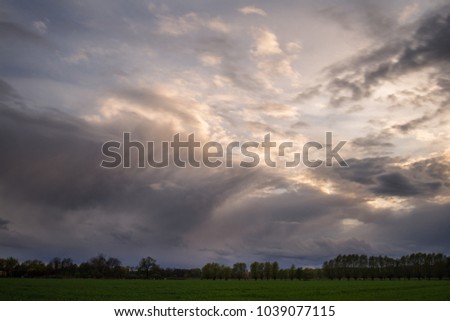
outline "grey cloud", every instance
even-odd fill
[[[387,157],[378,157],[374,158],[354,159],[347,160],[349,167],[320,171],[315,171],[319,177],[332,177],[338,185],[349,192],[356,192],[362,195],[392,196],[424,198],[431,196],[444,195],[448,192],[449,176],[448,171],[449,165],[447,160],[443,157],[431,158],[413,163],[406,167],[401,167],[396,164],[401,163],[406,159]],[[345,184],[342,179],[356,183],[361,185],[352,187]]]
[[[235,86],[242,89],[250,91],[255,91],[260,90],[265,88],[265,86],[261,81],[256,78],[248,71],[239,66],[231,64],[224,64],[223,75],[230,79]]]
[[[439,98],[435,90],[430,89],[426,87],[424,88],[414,88],[414,90],[402,90],[395,93],[387,96],[387,101],[393,104],[388,107],[392,110],[394,110],[398,108],[402,108],[406,106],[413,106],[417,108],[427,107],[427,104],[435,105],[439,105]],[[439,84],[438,87],[442,87]]]
[[[380,195],[403,196],[412,196],[424,194],[435,193],[441,186],[441,182],[436,181],[427,183],[423,182],[419,183],[415,183],[411,182],[408,178],[400,173],[388,173],[390,174],[385,174],[375,177],[376,186],[370,189],[375,193]]]
[[[411,251],[419,246],[423,251],[436,252],[447,252],[450,245],[450,237],[448,231],[450,227],[450,219],[448,214],[450,210],[449,204],[434,204],[426,203],[418,206],[405,216],[388,216],[378,223],[379,224],[378,231],[380,239],[384,238],[391,241],[398,246],[397,251],[400,255],[406,251]]]
[[[65,208],[73,208],[79,205],[87,206],[98,199],[105,196],[106,189],[105,180],[110,180],[107,176],[95,171],[100,163],[99,155],[100,141],[96,141],[97,137],[88,137],[94,131],[86,124],[57,110],[49,110],[43,113],[35,112],[28,108],[8,108],[4,106],[0,111],[0,144],[6,156],[1,158],[0,163],[1,169],[0,173],[1,181],[8,184],[7,192],[12,196],[61,206]]]
[[[445,214],[447,205],[429,205],[419,204],[417,208],[400,215],[387,209],[376,209],[364,203],[364,197],[358,197],[359,201],[342,195],[327,195],[298,183],[297,189],[285,193],[268,195],[262,198],[250,199],[227,215],[218,216],[200,226],[201,231],[208,230],[208,233],[202,232],[202,239],[208,240],[210,257],[217,259],[224,255],[225,260],[241,256],[249,260],[277,260],[283,264],[317,265],[325,259],[341,253],[361,253],[378,255],[388,253],[399,255],[418,249],[445,251],[449,242],[448,233],[444,232],[450,222]],[[344,224],[346,218],[360,223],[353,226]],[[406,187],[415,192],[415,187],[405,184],[401,187]],[[399,192],[391,187],[390,192]],[[428,221],[424,226],[418,223]],[[421,236],[415,239],[415,233]],[[432,231],[438,231],[435,236]]]
[[[279,249],[267,248],[259,250],[256,253],[259,259],[266,260],[273,260],[274,258],[283,263],[287,266],[294,261],[304,266],[316,266],[326,260],[338,254],[349,254],[360,253],[371,254],[377,252],[371,244],[365,240],[353,237],[354,238],[347,238],[343,237],[338,239],[334,238],[330,238],[326,237],[319,237],[316,239],[307,239],[300,241],[298,246],[292,249]]]
[[[386,167],[391,163],[395,162],[395,160],[388,157],[379,157],[377,158],[353,159],[349,159],[347,162],[349,166],[348,168],[340,168],[335,170],[339,176],[345,179],[364,185],[370,185],[375,183],[374,178],[375,177],[384,173]]]
[[[450,187],[450,165],[449,161],[444,158],[446,157],[438,157],[434,158],[430,158],[412,163],[410,168],[410,172],[413,178],[419,180],[437,180],[442,182],[443,186]]]
[[[364,107],[358,104],[350,106],[347,110],[347,113],[350,114],[362,111],[364,110]]]
[[[450,50],[450,32],[449,28],[450,22],[450,6],[446,6],[439,9],[437,13],[432,14],[423,20],[413,37],[413,42],[408,45],[403,51],[397,63],[400,69],[406,68],[404,69],[414,68],[435,63],[441,61],[448,61]]]
[[[386,133],[382,133],[377,135],[373,134],[369,134],[364,137],[358,137],[351,141],[352,145],[357,147],[359,148],[372,150],[374,148],[380,148],[383,150],[386,148],[390,148],[395,147],[393,143],[389,142],[390,135]]]
[[[234,251],[247,259],[292,258],[300,264],[314,261],[316,265],[324,257],[330,256],[341,251],[348,251],[355,248],[370,248],[369,242],[363,240],[363,235],[355,235],[353,240],[349,240],[349,236],[341,233],[340,221],[345,218],[363,215],[365,211],[364,207],[346,198],[338,196],[328,195],[299,184],[295,190],[290,189],[286,192],[281,194],[268,194],[264,197],[245,200],[238,208],[234,208],[232,213],[216,217],[210,222],[206,222],[198,228],[203,232],[199,231],[211,246],[218,243],[228,245],[227,249]],[[330,246],[323,247],[324,242]],[[223,249],[217,245],[216,250]]]
[[[320,91],[322,87],[322,85],[317,85],[306,89],[304,91],[297,95],[297,97],[293,100],[296,102],[302,102],[302,101],[310,99],[320,94]]]
[[[379,79],[388,77],[393,74],[404,73],[426,66],[439,64],[441,62],[448,62],[448,55],[450,51],[449,36],[450,12],[449,14],[450,7],[447,5],[431,13],[425,18],[419,21],[417,28],[410,39],[398,42],[394,45],[389,44],[385,47],[378,50],[372,57],[379,60],[374,62],[378,64],[377,68],[372,69],[367,71],[365,75],[365,84],[368,85],[375,82]],[[389,57],[380,57],[380,53],[390,53],[390,59],[394,55],[399,55],[395,62],[382,61]]]
[[[361,99],[365,95],[364,91],[361,86],[350,81],[343,79],[336,78],[328,84],[328,90],[335,94],[330,101],[331,107],[340,107],[344,103],[348,101],[357,101]],[[343,91],[347,93],[346,96],[342,95]]]
[[[263,175],[259,170],[231,169],[224,171],[199,171],[194,169],[140,170],[106,170],[99,167],[101,159],[100,147],[105,140],[117,137],[127,125],[126,119],[130,117],[134,132],[147,134],[146,138],[163,137],[174,130],[157,123],[138,118],[125,112],[120,125],[112,123],[95,127],[79,119],[56,110],[44,110],[36,111],[26,107],[20,109],[5,103],[0,110],[0,147],[6,156],[0,159],[0,180],[6,187],[0,194],[1,199],[8,199],[14,211],[15,230],[26,234],[30,233],[41,240],[41,245],[46,243],[45,231],[51,229],[59,231],[53,238],[66,236],[58,246],[73,246],[76,253],[86,251],[86,241],[98,244],[99,250],[106,252],[117,251],[129,244],[137,244],[142,252],[151,244],[158,244],[160,250],[169,246],[183,247],[187,233],[212,216],[214,210],[232,197],[253,189],[275,184],[280,180],[271,174]],[[29,231],[26,224],[27,209],[19,207],[33,207],[34,232]],[[8,84],[2,82],[3,97],[9,97],[14,92]],[[172,182],[160,190],[150,186],[167,181]],[[76,235],[84,235],[85,242],[75,242]],[[50,251],[57,251],[57,245],[47,245]],[[9,238],[8,247],[13,246],[14,239]],[[12,219],[7,213],[6,220]]]
[[[449,103],[445,102],[443,106],[439,107],[436,111],[429,113],[426,114],[418,118],[416,118],[405,123],[393,126],[394,129],[397,129],[404,133],[408,133],[410,130],[414,129],[427,122],[434,119],[438,118],[447,114],[449,109],[447,104]]]
[[[450,15],[450,6],[445,6],[435,13],[421,21],[411,40],[405,43],[400,43],[397,49],[398,58],[396,62],[380,62],[376,68],[365,73],[364,80],[364,84],[367,88],[381,80],[386,79],[395,75],[402,74],[430,65],[435,66],[443,62],[447,64],[450,53]]]
[[[384,42],[382,45],[370,46],[358,52],[349,58],[329,66],[323,70],[332,77],[343,76],[347,75],[350,76],[354,76],[364,72],[365,68],[375,68],[380,62],[387,61],[397,54],[401,47],[407,46],[407,41],[404,39],[394,39],[396,40]]]
[[[291,125],[291,128],[297,129],[295,128],[301,128],[308,127],[309,125],[308,123],[300,120],[301,121],[298,121]]]
[[[8,103],[12,104],[16,103],[17,104],[21,104],[21,98],[11,85],[10,85],[6,82],[4,80],[0,79],[0,102],[4,107],[5,105],[4,104]]]
[[[407,133],[411,130],[421,126],[423,124],[433,120],[439,120],[440,124],[445,126],[448,121],[447,115],[449,111],[450,97],[450,79],[447,74],[450,70],[450,63],[445,65],[441,66],[437,73],[435,84],[438,89],[435,90],[423,96],[415,97],[413,101],[419,100],[418,106],[424,100],[431,101],[438,106],[435,110],[426,112],[423,116],[416,118],[402,124],[394,125],[393,128],[399,130],[404,133]],[[450,15],[449,13],[448,19],[450,19]]]
[[[10,223],[10,221],[0,218],[0,230],[8,230],[8,226]]]
[[[415,31],[408,37],[406,32],[402,40],[396,39],[376,49],[361,53],[349,61],[332,66],[328,69],[331,80],[327,86],[331,96],[330,102],[332,106],[338,107],[347,102],[357,101],[370,96],[375,88],[385,81],[393,79],[402,75],[428,67],[436,67],[442,79],[446,79],[445,72],[448,66],[450,53],[449,33],[450,27],[450,6],[444,6],[430,13],[424,18],[417,22]],[[424,116],[394,127],[405,132],[422,124],[438,117],[448,110],[445,105],[432,112],[428,112]],[[442,89],[429,93],[430,97],[420,97],[429,100],[433,96],[440,97],[449,95],[445,90],[445,81],[440,80],[435,83]]]
[[[40,35],[24,28],[17,24],[12,22],[4,21],[0,21],[0,38],[4,41],[17,41],[17,40],[21,41],[30,42],[34,44],[44,44],[47,42]]]
[[[334,21],[344,29],[355,32],[363,32],[372,37],[379,38],[385,38],[390,36],[393,30],[399,28],[395,14],[396,13],[385,10],[386,4],[382,1],[348,1],[347,3],[343,2],[338,5],[327,6],[319,10],[319,14]]]
[[[231,180],[229,186],[223,178],[216,186],[209,184],[207,188],[212,194],[200,187],[190,186],[188,196],[186,196],[187,187],[180,186],[170,192],[153,190],[148,187],[152,182],[158,182],[167,172],[162,173],[142,170],[129,173],[121,170],[109,171],[100,168],[101,155],[100,150],[102,141],[99,139],[107,133],[97,133],[86,124],[63,114],[57,114],[58,119],[51,119],[56,116],[49,114],[22,114],[16,111],[3,112],[1,116],[2,124],[0,145],[8,157],[1,160],[1,180],[8,184],[7,193],[23,200],[32,201],[45,206],[57,206],[62,210],[81,209],[96,206],[103,206],[127,209],[131,200],[137,206],[147,208],[149,212],[160,216],[160,223],[167,226],[174,225],[173,230],[177,231],[177,226],[182,227],[179,217],[165,214],[186,212],[186,223],[195,224],[196,220],[209,213],[209,209],[218,201],[217,197],[225,198],[227,191],[238,190],[238,181],[245,181],[248,175],[240,175]],[[21,168],[20,173],[15,173],[14,168]],[[211,177],[211,181],[218,181]],[[94,135],[89,137],[88,132]]]
[[[349,238],[351,239],[346,239],[335,241],[337,240],[326,239],[322,239],[315,241],[317,247],[327,249],[331,253],[341,253],[345,254],[360,253],[374,253],[375,250],[371,244],[364,240],[355,238]]]

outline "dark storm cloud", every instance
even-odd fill
[[[438,66],[443,63],[448,63],[450,54],[450,6],[446,6],[430,14],[425,18],[419,21],[416,31],[412,35],[410,39],[393,44],[389,44],[362,58],[357,68],[363,67],[372,60],[374,64],[373,68],[369,68],[364,75],[364,86],[367,88],[378,83],[379,81],[428,66]],[[389,62],[387,58],[393,58],[397,55],[397,59]],[[385,56],[387,52],[390,56]]]
[[[350,167],[336,169],[326,170],[322,172],[318,171],[319,177],[326,176],[335,177],[335,182],[345,190],[346,186],[344,182],[339,182],[341,179],[360,184],[360,186],[355,188],[359,189],[358,193],[381,196],[419,197],[425,198],[430,196],[445,195],[448,191],[447,187],[449,183],[449,165],[447,160],[442,157],[428,159],[412,163],[407,167],[401,167],[396,164],[405,160],[399,158],[385,157],[378,157],[376,158],[352,159],[346,160]],[[352,188],[347,186],[349,192],[355,191]]]
[[[375,193],[380,195],[401,196],[411,196],[428,194],[432,193],[433,194],[440,188],[442,183],[438,181],[430,182],[426,183],[420,182],[413,183],[410,179],[400,173],[388,173],[390,174],[385,174],[375,177],[376,182],[376,186],[370,189]]]
[[[370,243],[362,239],[354,238],[347,238],[343,237],[342,239],[318,238],[304,241],[304,244],[301,244],[302,250],[296,249],[289,251],[281,249],[273,249],[269,248],[260,250],[256,253],[261,260],[271,260],[275,259],[284,263],[285,262],[287,267],[293,261],[298,262],[304,266],[317,266],[326,260],[339,254],[345,254],[364,253],[369,254],[376,253],[376,251]]]
[[[395,244],[403,246],[405,251],[411,251],[419,246],[423,251],[436,252],[442,252],[447,253],[450,246],[450,235],[448,232],[450,228],[450,218],[448,214],[450,211],[450,204],[435,204],[425,203],[412,210],[407,216],[386,216],[383,220],[379,222],[379,238],[385,237],[390,240]]]
[[[373,253],[374,249],[370,243],[361,239],[352,238],[348,239],[338,240],[324,239],[315,241],[317,247],[327,249],[331,253],[345,253],[349,254],[354,253]]]
[[[27,240],[54,253],[61,253],[61,246],[71,248],[70,255],[83,260],[93,250],[106,252],[111,255],[136,258],[150,251],[164,260],[167,247],[185,247],[188,256],[198,252],[188,248],[193,241],[201,243],[202,260],[210,259],[231,262],[236,258],[278,260],[283,264],[293,263],[317,265],[327,258],[340,253],[381,253],[385,248],[374,243],[389,213],[374,215],[373,210],[350,198],[328,195],[298,183],[293,191],[291,184],[284,179],[263,171],[234,170],[213,172],[192,172],[186,169],[162,171],[140,170],[103,170],[98,167],[102,139],[120,134],[114,123],[96,127],[64,113],[48,110],[35,111],[27,107],[18,108],[3,104],[0,111],[1,131],[0,148],[5,152],[0,165],[0,181],[9,188],[2,190],[2,199],[7,197],[14,214],[14,229],[20,231],[29,214],[17,204],[33,208],[34,231],[32,236],[3,235],[0,239],[2,245],[27,254],[40,255],[38,248],[24,246]],[[392,176],[390,165],[398,160],[388,157],[348,161],[350,169],[338,171],[339,177],[326,176],[328,179],[353,181],[363,185],[372,192],[387,195],[430,193],[434,191],[424,181],[437,182],[448,168],[442,160],[431,160],[413,163],[414,171],[403,171],[401,178]],[[341,221],[347,218],[356,219],[370,225],[374,235],[369,238],[362,232],[355,231],[350,238],[343,229]],[[273,193],[261,198],[249,198],[238,206],[226,210],[226,205],[247,194],[265,188],[287,190],[281,194]],[[3,81],[1,101],[20,98],[8,84]],[[394,227],[390,226],[391,236],[383,241],[398,241],[395,233],[403,228],[402,223],[393,221]],[[422,234],[424,244],[443,244],[435,236]],[[60,240],[57,245],[45,240],[45,235],[50,227],[54,231],[52,237]],[[154,128],[157,135],[163,135],[157,124],[146,121],[141,126]],[[138,129],[142,120],[131,114],[133,127]],[[214,213],[224,206],[228,215],[222,216]],[[2,220],[12,221],[12,217],[2,215]],[[413,234],[407,234],[407,241],[413,239]],[[75,235],[84,235],[82,243]],[[180,256],[180,260],[191,260]]]
[[[422,21],[413,35],[412,40],[400,45],[397,49],[398,58],[393,62],[380,61],[378,65],[373,69],[366,72],[364,76],[364,87],[369,89],[372,86],[378,84],[378,82],[384,80],[428,66],[432,66],[437,67],[448,64],[450,55],[450,6],[446,6]]]
[[[201,226],[203,230],[210,230],[210,234],[216,237],[210,241],[210,251],[217,255],[225,251],[232,251],[228,253],[231,257],[240,256],[261,260],[271,260],[275,259],[285,262],[289,262],[288,258],[302,264],[308,263],[320,264],[323,257],[328,257],[338,253],[346,253],[358,249],[362,251],[371,249],[370,241],[365,241],[362,235],[351,237],[342,233],[341,220],[346,218],[363,216],[368,213],[365,207],[349,198],[333,195],[328,195],[298,183],[297,188],[280,194],[269,194],[264,197],[254,199],[250,198],[228,215],[219,216]],[[229,245],[224,248],[223,244]]]
[[[98,153],[99,147],[98,137],[92,136],[93,130],[86,124],[64,113],[54,109],[43,112],[36,112],[26,106],[20,109],[3,105],[0,109],[0,145],[5,156],[0,159],[0,178],[4,184],[8,185],[6,192],[11,196],[54,206],[59,206],[66,209],[81,206],[88,206],[102,198],[107,194],[108,186],[104,181],[110,179],[95,170],[100,162]]]
[[[179,187],[172,190],[165,189],[153,192],[154,196],[149,200],[145,202],[149,207],[153,206],[157,216],[153,222],[164,234],[169,235],[180,243],[186,233],[206,220],[210,218],[214,209],[218,207],[228,199],[245,191],[256,187],[261,188],[268,184],[274,184],[273,180],[269,178],[263,178],[258,171],[247,171],[243,169],[226,174],[222,173],[211,174],[203,178],[197,177],[189,183],[185,182]],[[135,201],[144,200],[143,194]]]
[[[106,171],[99,167],[101,159],[100,147],[102,143],[101,138],[107,135],[78,119],[58,111],[50,110],[43,112],[36,112],[29,109],[19,110],[5,107],[0,110],[1,131],[0,145],[5,156],[0,160],[1,180],[9,185],[7,192],[19,198],[50,206],[56,206],[66,210],[121,202],[116,198],[122,195],[120,199],[141,199],[141,205],[149,204],[158,199],[165,198],[164,194],[144,186],[159,180],[159,172],[138,171],[125,174],[122,170]],[[162,202],[156,210],[162,213],[178,211],[177,206],[185,209],[190,209],[201,212],[202,206],[208,206],[203,200],[210,199],[214,204],[214,199],[200,196],[207,191],[192,188],[190,198],[183,197],[186,188],[174,189],[167,202]],[[224,179],[219,186],[208,186],[209,190],[223,197],[226,191],[238,182],[231,180],[229,186]],[[245,180],[245,175],[236,180]],[[193,221],[195,216],[187,214]],[[192,206],[184,206],[192,201]],[[194,205],[200,207],[195,210]]]
[[[215,218],[213,222],[200,226],[214,236],[210,241],[208,251],[210,260],[224,259],[229,260],[241,256],[249,260],[276,260],[286,265],[293,263],[304,265],[316,265],[337,254],[365,253],[371,255],[378,255],[388,253],[399,255],[420,249],[434,251],[447,251],[450,239],[446,231],[450,220],[446,214],[449,204],[421,204],[413,210],[402,210],[401,215],[391,209],[377,209],[366,204],[361,197],[354,198],[341,195],[328,195],[299,184],[296,190],[277,195],[273,194],[256,200],[249,200],[227,215]],[[415,191],[415,187],[405,186]]]
[[[391,163],[395,162],[395,160],[388,157],[381,157],[377,158],[353,159],[346,160],[349,166],[348,168],[340,168],[335,170],[341,178],[355,182],[364,185],[368,185],[375,184],[374,178],[379,175],[385,172],[387,166]]]
[[[0,147],[3,156],[0,160],[0,180],[3,186],[0,198],[8,200],[13,211],[6,213],[5,222],[13,217],[15,221],[24,220],[27,215],[27,207],[33,207],[33,217],[37,225],[33,236],[44,240],[41,229],[68,230],[60,246],[85,247],[86,243],[70,244],[76,236],[71,233],[86,234],[89,242],[103,244],[97,251],[114,251],[115,243],[139,245],[144,252],[147,244],[159,244],[161,249],[167,246],[183,246],[184,235],[209,218],[214,210],[229,198],[250,189],[275,185],[282,181],[271,175],[261,175],[260,170],[231,169],[226,172],[204,171],[170,168],[166,170],[139,169],[131,170],[106,170],[99,167],[101,159],[101,145],[105,140],[120,136],[127,124],[124,119],[131,118],[130,123],[134,131],[147,134],[146,138],[164,137],[168,133],[173,134],[173,130],[164,125],[137,117],[132,113],[124,113],[120,128],[113,123],[95,127],[84,121],[59,111],[50,109],[36,111],[26,106],[10,85],[2,81],[0,101],[9,101],[12,97],[21,101],[24,106],[20,108],[3,102],[0,109]],[[14,238],[9,238],[8,247],[13,246]],[[14,227],[20,231],[23,227],[18,223]],[[90,231],[95,227],[94,235]]]

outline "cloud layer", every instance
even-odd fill
[[[31,6],[24,1],[1,1],[0,37],[7,45],[0,53],[0,256],[48,259],[54,256],[70,256],[79,262],[99,253],[120,257],[125,263],[134,264],[140,257],[152,255],[164,266],[200,266],[209,261],[277,260],[283,264],[316,265],[329,257],[342,253],[401,255],[415,251],[438,251],[448,253],[450,246],[450,216],[450,152],[448,145],[450,6],[446,4],[361,1],[299,3],[292,1],[283,6],[260,0],[257,6],[214,1],[203,6],[191,0],[176,5],[159,2],[84,1],[57,3],[46,0]],[[342,153],[350,167],[316,168],[230,168],[102,169],[101,144],[122,137],[122,132],[131,132],[133,139],[161,142],[180,132],[185,137],[193,131],[202,142],[260,141],[268,131],[277,142],[292,141],[299,145],[313,139],[323,143],[326,131],[333,131],[336,139],[349,141]]]

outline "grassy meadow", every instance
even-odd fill
[[[450,300],[450,281],[424,280],[396,280],[392,281],[384,280],[348,281],[340,280],[283,281],[223,280],[115,280],[79,279],[12,279],[2,278],[0,282],[0,300],[148,300],[313,300]]]

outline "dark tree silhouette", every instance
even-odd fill
[[[232,268],[233,273],[233,277],[239,280],[240,280],[247,277],[247,267],[246,263],[240,262],[238,262],[233,265],[233,270]]]
[[[152,271],[155,269],[156,265],[156,260],[149,256],[149,257],[142,258],[139,263],[138,270],[141,274],[145,275],[145,278],[149,278]]]

